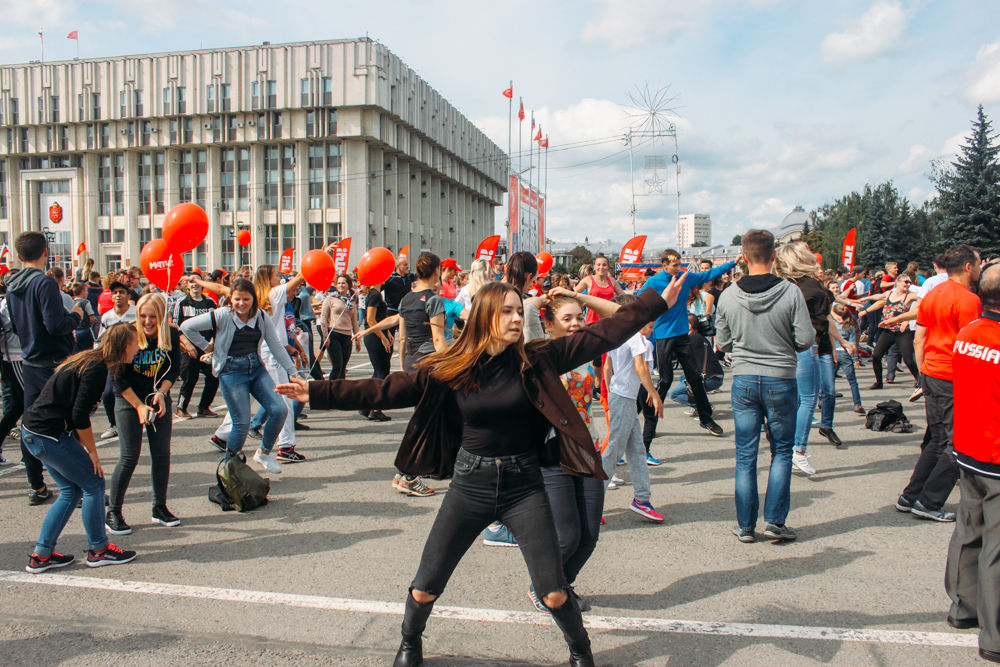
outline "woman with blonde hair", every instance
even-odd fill
[[[818,396],[822,392],[822,409],[819,433],[839,448],[842,444],[832,427],[836,398],[833,340],[837,339],[850,354],[854,347],[844,340],[838,329],[830,326],[833,294],[815,278],[819,266],[815,256],[804,242],[792,242],[777,248],[775,270],[778,276],[797,285],[805,298],[812,325],[816,332],[816,341],[811,349],[798,353],[796,377],[798,396],[798,404],[793,452],[793,466],[807,475],[816,474],[807,454],[808,440]]]
[[[470,266],[467,284],[461,288],[456,299],[465,309],[471,309],[472,299],[479,290],[490,280],[489,273],[489,264],[484,259],[476,259]]]
[[[464,332],[453,345],[427,355],[412,372],[392,372],[386,379],[315,381],[308,383],[299,379],[276,388],[279,393],[310,403],[313,408],[346,410],[416,408],[399,449],[395,466],[409,474],[453,479],[426,542],[418,570],[406,597],[401,641],[394,667],[417,667],[423,663],[421,635],[435,603],[467,550],[491,521],[500,520],[511,530],[524,558],[536,596],[547,607],[569,646],[571,665],[594,666],[589,637],[566,580],[557,533],[541,470],[542,466],[558,466],[574,475],[607,479],[593,437],[561,381],[560,376],[617,347],[675,303],[680,286],[673,283],[661,294],[649,290],[613,315],[568,336],[525,345],[521,286],[493,281],[477,292]]]
[[[120,445],[120,456],[112,477],[109,508],[106,518],[107,530],[115,535],[131,534],[131,528],[123,516],[124,497],[140,455],[144,426],[149,444],[153,496],[152,521],[167,526],[179,526],[180,520],[169,511],[166,505],[170,463],[170,443],[172,432],[170,389],[180,374],[180,331],[167,321],[165,297],[161,294],[146,294],[139,299],[135,327],[138,333],[139,350],[113,379],[115,398],[115,413]]]

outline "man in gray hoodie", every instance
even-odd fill
[[[719,297],[716,326],[718,347],[733,354],[732,408],[734,413],[736,450],[735,497],[738,524],[732,530],[741,542],[753,542],[759,507],[757,484],[757,460],[762,423],[766,419],[772,458],[764,507],[765,537],[781,541],[796,539],[795,530],[785,524],[790,505],[790,487],[797,404],[796,370],[798,352],[809,349],[815,341],[815,334],[804,297],[797,286],[770,273],[776,256],[774,235],[765,230],[749,230],[742,238],[743,249],[748,261],[748,273]]]

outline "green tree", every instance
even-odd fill
[[[570,253],[572,259],[574,263],[579,262],[580,264],[593,263],[593,254],[584,246],[578,244]]]
[[[708,243],[704,241],[697,241],[693,243],[692,243],[691,247],[708,247]]]
[[[823,231],[817,223],[817,217],[815,212],[811,212],[809,218],[805,222],[803,226],[803,231],[799,238],[800,241],[805,242],[814,253],[819,252],[823,254],[824,260],[823,265],[828,269],[833,260],[827,257],[827,253],[822,253],[823,247]],[[814,222],[810,227],[810,220]]]
[[[736,246],[738,246],[742,244],[742,235],[738,234],[733,237],[733,238],[731,242],[731,245]]]
[[[932,179],[939,192],[938,205],[943,213],[940,238],[945,246],[961,243],[966,243],[976,248],[985,256],[1000,256],[1000,163],[998,159],[1000,149],[995,142],[997,136],[991,133],[991,124],[980,105],[970,134],[957,159],[948,165],[935,164]]]
[[[873,189],[866,185],[865,194],[867,201],[864,214],[863,223],[865,246],[861,254],[862,263],[872,269],[880,268],[891,259],[889,225],[885,203],[883,186],[877,186]]]

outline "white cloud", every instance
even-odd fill
[[[917,171],[926,166],[932,155],[930,151],[922,145],[912,145],[908,157],[897,165],[897,172],[903,174],[909,174]]]
[[[874,5],[859,19],[851,23],[844,31],[831,33],[826,36],[821,46],[823,63],[836,67],[842,67],[862,62],[891,51],[897,46],[904,33],[908,20],[907,13],[898,0],[881,0]]]
[[[975,62],[970,71],[972,81],[966,89],[966,98],[975,103],[980,103],[1000,100],[1000,42],[995,42],[984,46],[979,50]]]

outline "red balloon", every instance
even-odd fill
[[[538,274],[543,275],[549,272],[553,265],[554,260],[552,255],[549,252],[543,251],[536,255],[536,261],[538,264]]]
[[[10,271],[9,267],[5,264],[0,264],[0,274],[8,273]]]
[[[382,247],[377,247],[371,249],[364,254],[358,263],[356,272],[359,283],[366,286],[374,286],[384,283],[392,274],[395,269],[396,258],[391,251]]]
[[[179,253],[188,252],[200,245],[207,235],[209,228],[208,216],[202,208],[193,203],[188,202],[178,204],[169,211],[164,218],[163,227],[163,239],[172,252]]]
[[[249,245],[251,241],[251,233],[247,230],[241,230],[237,235],[237,239],[238,243],[241,247],[245,247]]]
[[[303,256],[300,267],[303,277],[308,284],[319,291],[327,291],[336,279],[336,269],[333,258],[327,253],[319,249],[315,249],[308,252]]]
[[[822,264],[823,260],[822,254],[818,253],[814,253],[815,258],[818,263]]]
[[[165,291],[170,291],[178,282],[183,273],[184,265],[182,255],[178,252],[171,252],[164,239],[154,239],[145,245],[140,254],[140,265],[146,278],[154,285]]]

